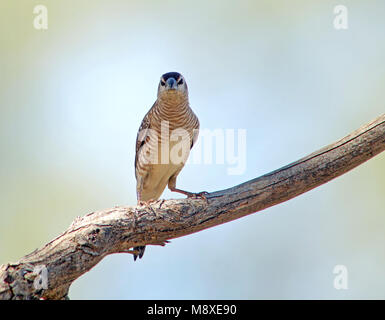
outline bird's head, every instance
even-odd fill
[[[176,72],[170,72],[162,75],[160,81],[158,88],[158,97],[186,97],[188,94],[188,90],[186,82],[184,78],[180,73]]]

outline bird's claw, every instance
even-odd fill
[[[165,241],[162,241],[151,243],[153,245],[165,246],[166,244],[172,242],[168,240],[163,240]]]
[[[152,203],[156,202],[158,200],[151,200],[145,201],[139,200],[137,203],[138,206],[147,206],[151,204]]]
[[[198,198],[205,200],[207,204],[208,202],[208,200],[206,196],[210,194],[209,193],[205,191],[197,193],[190,193],[188,196],[188,198],[200,199]]]

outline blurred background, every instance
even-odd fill
[[[179,71],[184,75],[189,86],[191,106],[200,119],[202,129],[247,129],[247,166],[242,175],[228,175],[229,164],[188,164],[179,176],[178,187],[192,191],[214,191],[233,186],[283,166],[342,137],[383,113],[385,109],[385,80],[384,1],[276,0],[206,1],[50,0],[1,0],[0,9],[0,264],[17,260],[63,232],[76,216],[117,205],[135,205],[134,148],[137,130],[143,117],[154,101],[160,75],[169,71]],[[385,299],[385,152],[338,179],[297,198],[253,215],[173,241],[165,247],[147,247],[144,258],[134,263],[131,254],[110,255],[73,284],[69,296],[73,299],[352,299]],[[48,9],[48,30],[36,30],[33,25],[35,5],[46,5]],[[348,290],[336,290],[333,285],[335,265],[345,265],[348,271]],[[343,4],[348,8],[348,30],[334,29],[334,6]],[[165,190],[163,198],[180,197]]]

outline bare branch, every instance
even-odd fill
[[[0,299],[65,299],[72,282],[93,267],[106,256],[114,253],[131,252],[133,247],[143,245],[164,245],[167,240],[183,236],[231,221],[288,200],[327,182],[343,174],[385,150],[385,114],[339,141],[282,168],[232,188],[212,193],[207,196],[208,203],[200,199],[160,200],[148,206],[128,207],[122,206],[90,213],[81,218],[77,218],[65,232],[44,246],[22,258],[19,262],[0,266]],[[36,266],[44,266],[48,272],[48,287],[44,287],[44,280],[39,286],[39,277]]]

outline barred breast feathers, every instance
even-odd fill
[[[144,158],[147,156],[140,150],[146,145],[146,149],[150,151],[156,148],[160,149],[162,122],[166,120],[170,131],[171,132],[176,129],[181,128],[187,131],[190,137],[190,148],[192,148],[198,137],[199,121],[193,111],[190,107],[187,98],[183,101],[167,101],[157,100],[144,118],[140,127],[137,137],[136,145],[135,168],[136,168],[135,173],[137,179],[139,170],[141,175],[146,175],[146,163],[151,162],[149,159],[142,159],[138,163],[138,158]],[[147,154],[150,158],[152,156]]]

